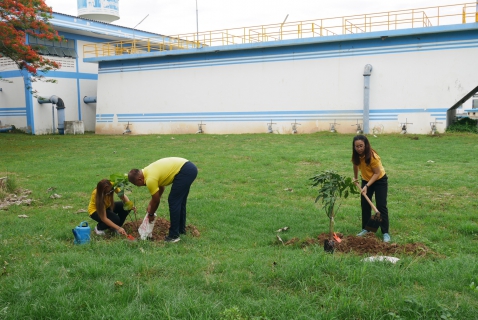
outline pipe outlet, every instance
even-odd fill
[[[91,103],[95,103],[97,102],[97,98],[96,96],[92,97],[90,96],[85,96],[83,99],[84,103],[87,104]]]

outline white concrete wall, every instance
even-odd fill
[[[91,45],[91,42],[89,42],[81,40],[77,40],[77,51],[79,64],[78,65],[78,72],[83,73],[97,74],[98,72],[98,64],[96,63],[85,63],[83,60],[84,56],[83,55],[83,49],[84,45],[90,43]]]
[[[96,96],[97,84],[97,79],[79,79],[75,75],[83,74],[96,77],[98,71],[98,67],[97,63],[87,63],[83,62],[83,45],[87,42],[78,40],[77,47],[78,59],[53,57],[49,56],[47,58],[57,61],[61,64],[61,68],[51,73],[48,73],[44,80],[55,80],[56,83],[41,81],[32,82],[32,90],[35,91],[35,95],[48,98],[55,95],[63,99],[65,106],[65,121],[76,121],[82,119],[86,131],[95,131],[96,104],[88,105],[83,102],[83,96]],[[28,109],[28,104],[25,100],[25,87],[23,78],[19,77],[5,79],[13,83],[5,81],[0,82],[0,86],[3,90],[0,93],[0,120],[2,124],[13,124],[18,128],[27,131],[31,129],[27,127],[27,119],[26,115],[14,117],[10,116],[6,116],[10,108],[21,108]],[[32,103],[34,130],[34,134],[46,134],[57,133],[58,124],[57,109],[53,109],[54,116],[52,116],[52,107],[50,103],[44,104],[38,103],[37,98],[33,96]],[[7,64],[4,58],[0,71],[8,71],[17,70],[15,65]],[[55,126],[53,129],[53,117],[55,122]],[[24,110],[23,113],[29,112]]]
[[[91,80],[83,79],[79,81],[80,87],[80,103],[81,109],[82,119],[84,126],[84,130],[92,132],[95,131],[96,103],[90,103],[88,104],[84,103],[83,99],[85,96],[94,97],[97,95],[97,80]]]
[[[48,98],[54,95],[58,96],[64,101],[65,107],[65,121],[71,121],[78,120],[78,106],[77,79],[57,78],[57,83],[37,82],[33,85],[34,89],[38,91],[39,96]],[[52,134],[52,124],[53,120],[52,115],[52,105],[49,103],[39,104],[37,99],[33,99],[33,106],[35,126],[35,134]],[[57,109],[53,107],[55,125],[54,129],[54,133],[57,133],[58,123]]]
[[[357,120],[362,118],[361,114],[339,112],[345,110],[363,111],[363,71],[366,64],[373,65],[370,87],[370,105],[371,115],[370,128],[387,133],[401,132],[401,123],[408,122],[408,132],[423,134],[430,133],[430,123],[438,119],[437,130],[443,132],[446,124],[444,119],[446,110],[477,85],[478,64],[473,63],[478,55],[478,47],[456,49],[412,50],[393,53],[393,49],[381,54],[377,51],[366,55],[298,60],[293,60],[294,53],[286,61],[276,62],[245,63],[239,59],[235,63],[213,66],[222,60],[206,59],[199,61],[207,66],[199,67],[185,67],[186,63],[163,63],[159,59],[156,65],[160,70],[148,70],[147,66],[137,71],[100,72],[99,78],[97,114],[115,114],[111,122],[96,122],[96,133],[122,133],[127,123],[118,121],[120,114],[122,121],[132,121],[130,128],[134,134],[163,133],[194,133],[201,119],[205,124],[204,133],[228,133],[267,132],[267,122],[274,121],[273,129],[280,133],[290,133],[292,122],[297,118],[299,132],[313,132],[329,129],[330,122],[337,121],[337,132],[354,132]],[[252,115],[250,120],[241,120],[239,116],[230,116],[222,122],[205,113],[212,112],[270,112],[270,118],[266,115]],[[154,113],[191,113],[191,117],[181,121],[179,115],[172,122],[147,120]],[[322,111],[317,116],[300,119],[301,115],[294,111]],[[277,114],[284,111],[291,113],[281,119]],[[387,114],[377,115],[371,113],[386,109]],[[392,113],[393,119],[384,119]]]
[[[23,77],[13,77],[0,81],[0,87],[2,90],[0,93],[0,123],[2,126],[7,125],[15,125],[16,128],[26,130],[27,124],[27,120],[25,114],[25,89]],[[18,116],[13,115],[19,113],[23,114]]]

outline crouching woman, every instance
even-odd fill
[[[94,230],[97,235],[104,235],[106,230],[110,229],[126,236],[126,232],[122,227],[127,217],[131,210],[124,210],[124,204],[128,203],[133,211],[135,208],[131,206],[131,203],[126,195],[119,196],[122,201],[114,201],[114,195],[115,191],[111,182],[107,179],[104,179],[99,181],[96,188],[92,192],[88,208],[88,213],[92,219],[98,222],[98,223]]]

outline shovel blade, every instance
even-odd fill
[[[367,223],[366,227],[365,225],[365,230],[370,231],[368,232],[373,232],[375,233],[378,229],[380,227],[380,223],[381,219],[379,217],[375,216],[372,216]]]

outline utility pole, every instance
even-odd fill
[[[197,0],[196,1],[196,19],[197,31],[196,36],[197,48],[199,48],[199,44],[198,29],[198,9]]]

